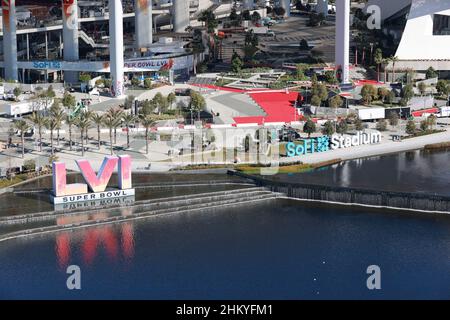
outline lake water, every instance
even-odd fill
[[[272,200],[251,205],[156,217],[144,220],[38,236],[0,243],[0,299],[33,298],[93,299],[97,298],[150,299],[387,299],[393,298],[432,299],[450,299],[450,216],[395,212],[383,210],[314,204],[291,200]],[[448,154],[444,152],[430,154],[415,152],[413,162],[410,155],[404,154],[352,162],[312,173],[284,177],[280,179],[308,179],[309,183],[328,183],[364,187],[383,186],[408,190],[413,183],[416,191],[446,193]],[[66,269],[68,265],[78,265],[81,269],[81,290],[69,291],[66,286]],[[381,267],[381,290],[367,290],[367,268],[370,264]],[[393,176],[400,169],[400,174]]]

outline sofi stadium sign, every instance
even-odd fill
[[[52,199],[54,204],[64,204],[76,202],[98,200],[123,197],[134,196],[136,191],[132,188],[132,182],[131,157],[127,155],[122,156],[109,156],[105,158],[97,174],[94,171],[88,160],[75,160],[86,183],[67,184],[66,163],[58,162],[53,162],[53,192]],[[106,189],[112,175],[116,167],[118,167],[118,189]]]
[[[358,132],[354,135],[342,135],[324,136],[316,138],[302,140],[302,143],[297,143],[291,142],[286,145],[287,157],[293,157],[320,152],[324,152],[332,150],[355,147],[365,145],[377,144],[381,142],[381,133],[377,131],[373,131],[369,132]]]

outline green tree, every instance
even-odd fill
[[[72,138],[72,128],[75,124],[76,125],[77,118],[73,117],[69,115],[66,115],[65,121],[69,128],[69,148],[71,152],[72,150],[73,143]]]
[[[300,50],[309,50],[309,45],[306,39],[302,39],[300,42]]]
[[[348,130],[348,125],[346,121],[345,120],[341,120],[338,124],[336,130],[336,132],[342,135],[346,133]]]
[[[19,86],[18,86],[14,88],[13,93],[15,97],[15,99],[17,102],[19,98],[22,93],[22,88]]]
[[[60,106],[58,101],[55,101],[55,102],[50,109],[50,114],[51,118],[53,118],[56,124],[57,138],[57,144],[59,147],[60,139],[60,130],[65,117],[65,115],[64,111]]]
[[[377,66],[377,75],[378,83],[380,80],[380,67],[384,60],[382,50],[379,48],[378,47],[375,51],[374,60]]]
[[[261,15],[256,11],[254,11],[251,16],[251,21],[254,23],[256,23],[261,20]]]
[[[355,122],[355,130],[360,131],[362,131],[364,129],[364,125],[362,120],[358,117]]]
[[[114,116],[109,113],[106,113],[103,119],[103,123],[109,130],[110,150],[110,154],[113,155],[114,151],[113,132],[113,130],[119,126],[120,121],[121,120],[114,117]]]
[[[286,12],[286,10],[284,8],[280,7],[276,7],[273,9],[273,13],[274,11],[275,15],[280,16],[285,16]]]
[[[29,159],[31,160],[28,160],[24,161],[23,169],[27,172],[31,172],[36,170],[36,164],[35,160]]]
[[[233,73],[240,74],[242,69],[243,64],[244,65],[241,59],[238,55],[235,55],[231,61],[231,71],[233,71]]]
[[[151,78],[145,78],[144,81],[144,87],[149,90],[152,89],[153,85],[152,80]]]
[[[327,121],[324,125],[322,132],[324,135],[331,136],[335,133],[335,126],[332,121]]]
[[[304,125],[303,131],[308,134],[308,138],[310,138],[311,134],[315,133],[316,131],[316,125],[309,117]]]
[[[409,120],[407,123],[406,128],[406,133],[410,135],[414,135],[416,132],[416,125],[414,121],[413,120]]]
[[[236,8],[232,8],[231,12],[229,16],[229,20],[231,21],[235,21],[239,19],[239,15],[237,13]]]
[[[73,109],[76,105],[76,99],[74,96],[67,92],[65,92],[61,102],[64,107],[68,109]]]
[[[427,86],[425,82],[420,82],[417,86],[419,91],[421,95],[421,96],[425,95],[425,94],[427,90]]]
[[[139,87],[141,83],[140,79],[136,78],[138,77],[133,77],[131,80],[131,85],[134,87]]]
[[[208,33],[213,33],[215,29],[218,25],[218,22],[215,15],[212,11],[208,9],[201,12],[199,16],[198,21],[203,22],[205,23]]]
[[[112,86],[112,80],[110,79],[104,79],[104,84],[105,88],[111,88]]]
[[[343,100],[340,95],[336,95],[330,99],[329,104],[331,108],[336,109],[342,107],[344,101]]]
[[[296,77],[298,81],[303,81],[307,80],[307,77],[305,75],[306,69],[307,71],[308,66],[304,64],[297,64],[296,67]]]
[[[414,92],[413,87],[412,85],[407,85],[405,86],[404,86],[401,92],[401,96],[407,104],[414,96]]]
[[[375,87],[373,85],[365,84],[361,90],[361,95],[363,99],[365,105],[369,105],[377,95],[377,91]]]
[[[380,131],[386,131],[387,129],[387,123],[385,119],[382,119],[377,122],[376,129]]]
[[[194,91],[191,91],[191,96],[190,109],[198,113],[198,120],[200,120],[200,114],[202,110],[206,107],[206,102],[203,96],[200,94]]]
[[[430,66],[427,70],[426,73],[426,79],[437,78],[438,76],[438,74],[434,68]]]
[[[398,112],[391,112],[389,116],[389,124],[394,127],[398,125],[399,121],[399,117],[397,113]]]
[[[123,116],[122,121],[126,128],[127,136],[127,149],[131,148],[130,147],[130,129],[131,125],[136,123],[137,122],[137,118],[133,115],[131,114],[127,114]]]
[[[146,150],[146,154],[150,153],[149,152],[149,132],[151,127],[155,125],[155,122],[153,117],[151,116],[145,116],[139,119],[141,123],[144,127],[146,131],[145,132]]]
[[[117,130],[120,126],[122,122],[123,112],[120,108],[110,108],[107,112],[107,117],[111,117],[112,121],[113,119],[112,123],[114,124],[113,128],[114,132],[114,145],[117,141]]]
[[[101,144],[101,126],[103,125],[104,121],[104,116],[97,113],[93,113],[91,116],[91,119],[97,129],[97,140],[98,150],[100,150]]]
[[[30,126],[25,120],[19,120],[15,122],[14,123],[14,127],[20,132],[21,140],[22,154],[22,158],[24,158],[25,150],[25,133],[32,128]]]
[[[136,98],[132,95],[128,96],[126,98],[123,106],[125,110],[127,110],[132,109],[132,108],[134,104],[134,102]]]
[[[322,102],[321,98],[317,95],[313,95],[311,99],[311,105],[316,106],[320,106]]]
[[[439,80],[436,86],[436,89],[440,95],[448,96],[450,91],[449,89],[450,89],[447,81],[445,80]]]
[[[171,92],[167,97],[167,101],[172,109],[173,105],[176,101],[177,100],[176,97],[175,93]]]
[[[399,59],[397,56],[392,56],[390,59],[391,64],[392,62],[392,82],[395,82],[396,80],[396,72],[395,67],[396,63],[400,60]]]
[[[167,98],[163,96],[159,105],[159,113],[160,115],[165,113],[167,112],[170,105]]]
[[[390,91],[388,96],[386,97],[387,101],[386,99],[387,103],[389,103],[392,107],[392,104],[395,98],[395,94],[394,91]]]
[[[331,71],[326,71],[325,74],[325,81],[329,84],[334,85],[338,83],[338,81],[335,72]]]
[[[147,98],[147,100],[140,102],[140,109],[139,113],[143,115],[150,115],[154,113],[157,106],[155,102],[152,100],[148,100]]]
[[[242,17],[244,21],[250,21],[251,19],[251,15],[249,10],[244,10],[242,13]]]
[[[318,13],[312,12],[309,17],[309,21],[308,25],[312,27],[316,27],[319,26],[325,21],[325,17],[323,13]]]
[[[92,78],[90,74],[86,73],[81,73],[79,76],[79,80],[81,83],[85,83],[85,84],[89,82]]]
[[[87,130],[90,126],[90,120],[87,116],[86,113],[81,113],[79,117],[77,118],[76,119],[75,124],[78,128],[80,131],[80,137],[82,150],[82,155],[84,158],[85,153],[84,140],[84,135]]]
[[[50,117],[46,123],[46,127],[50,132],[50,137],[51,151],[51,155],[54,155],[53,139],[54,135],[54,131],[58,128],[58,124],[57,120],[53,117]]]
[[[33,112],[31,116],[28,117],[28,121],[29,119],[33,124],[35,128],[37,128],[39,139],[39,152],[42,152],[42,130],[45,126],[46,127],[47,118],[46,118],[39,112]]]
[[[420,122],[420,127],[422,131],[427,131],[429,126],[429,122],[426,120],[424,120]]]
[[[324,102],[328,100],[328,90],[325,84],[320,84],[318,88],[318,95],[321,100],[321,102]]]
[[[389,96],[391,91],[387,88],[385,87],[382,87],[378,88],[378,97],[382,99],[381,100],[384,104],[387,100],[388,96]]]
[[[54,91],[52,86],[50,85],[47,90],[42,91],[38,96],[39,99],[44,101],[46,114],[47,114],[48,107],[51,102],[53,101],[56,96],[56,94]]]
[[[433,130],[435,125],[436,125],[437,121],[437,119],[436,115],[432,115],[434,114],[430,115],[427,119],[428,124],[431,129],[432,130]]]

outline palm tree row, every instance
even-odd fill
[[[149,135],[151,127],[155,124],[154,113],[143,112],[138,116],[126,113],[119,108],[112,108],[103,114],[92,112],[81,112],[75,117],[60,106],[60,101],[56,100],[51,107],[48,117],[41,112],[35,112],[25,120],[15,122],[14,127],[21,134],[22,146],[22,158],[24,157],[25,151],[24,143],[25,135],[32,127],[29,123],[33,125],[37,132],[39,139],[38,145],[40,153],[42,150],[42,137],[44,128],[48,130],[50,134],[51,155],[54,156],[55,151],[54,146],[54,139],[56,131],[56,142],[58,146],[60,142],[60,132],[63,122],[68,126],[69,149],[72,151],[73,145],[73,127],[78,128],[80,135],[81,149],[82,157],[85,153],[85,146],[88,142],[88,130],[94,125],[97,130],[97,146],[99,150],[101,146],[101,128],[106,126],[109,130],[109,136],[110,152],[112,156],[114,152],[114,146],[117,142],[117,130],[122,126],[126,128],[127,140],[127,149],[130,149],[130,128],[137,123],[141,123],[145,129],[146,151],[148,155],[149,149]],[[68,106],[70,111],[72,106]],[[65,105],[70,103],[62,103]]]

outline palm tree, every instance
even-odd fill
[[[75,118],[69,115],[66,115],[66,119],[65,120],[67,124],[69,127],[69,146],[71,152],[72,150],[72,128],[75,124],[76,125],[77,118]]]
[[[387,66],[388,66],[391,60],[390,58],[384,58],[383,60],[382,58],[382,63],[384,67],[384,82],[389,82],[388,80],[387,73],[388,69],[387,71]]]
[[[192,91],[191,96],[191,110],[196,111],[198,115],[198,120],[200,120],[201,115],[200,115],[202,110],[206,107],[206,102],[203,96],[200,94],[196,92]]]
[[[114,143],[116,143],[117,139],[117,129],[121,124],[121,123],[123,112],[120,108],[112,108],[108,110],[107,115],[108,116],[113,120],[114,126],[113,128],[114,132]]]
[[[82,113],[76,120],[76,125],[79,129],[80,130],[80,134],[82,149],[82,155],[83,157],[85,152],[84,143],[84,135],[85,131],[89,128],[90,124],[90,119],[84,115],[86,114],[84,113]]]
[[[397,56],[394,56],[390,58],[390,60],[392,63],[392,82],[395,82],[395,75],[396,77],[395,69],[395,65],[397,61],[398,63],[399,59]]]
[[[98,146],[99,151],[100,149],[101,129],[104,119],[103,115],[97,113],[93,113],[91,116],[91,119],[96,126],[97,128],[98,140],[97,138]]]
[[[21,136],[22,154],[22,158],[24,158],[25,150],[25,144],[24,146],[25,141],[24,136],[26,131],[27,132],[31,128],[29,124],[24,120],[19,120],[14,123],[14,127],[19,131],[20,131]]]
[[[121,119],[117,119],[112,116],[112,115],[108,113],[104,117],[103,124],[109,129],[110,145],[110,151],[112,156],[113,154],[114,145],[113,140],[113,130],[119,126],[121,121]]]
[[[167,102],[169,103],[170,107],[173,107],[173,105],[176,101],[176,97],[175,93],[171,92],[167,97]]]
[[[39,140],[39,152],[42,152],[42,128],[46,126],[47,119],[39,112],[33,112],[33,114],[27,118],[30,120],[38,130]]]
[[[137,120],[135,116],[131,114],[125,114],[122,119],[123,123],[126,127],[127,131],[127,149],[131,148],[130,147],[130,141],[129,137],[130,129],[130,125],[135,123]]]
[[[88,140],[89,138],[88,134],[88,130],[91,126],[91,122],[89,120],[89,124],[85,129],[85,139],[86,145],[88,144]],[[83,115],[88,119],[91,120],[93,113],[92,111],[85,111]]]
[[[66,91],[64,94],[62,101],[63,106],[68,109],[70,110],[74,108],[76,105],[76,98],[68,92]]]
[[[51,151],[51,155],[53,156],[54,155],[53,140],[53,135],[54,131],[59,127],[58,123],[54,117],[50,117],[46,122],[46,128],[51,131],[50,132]]]
[[[61,126],[65,116],[64,110],[61,108],[60,108],[59,104],[55,103],[50,110],[51,117],[55,120],[56,124],[57,138],[57,144],[59,147],[60,137],[60,132]]]
[[[374,60],[377,66],[377,77],[378,83],[380,80],[380,66],[383,62],[383,56],[382,51],[379,47],[378,49],[376,49]]]
[[[150,116],[145,116],[140,119],[141,124],[145,127],[146,131],[145,132],[146,150],[146,154],[150,153],[149,152],[148,137],[149,139],[149,130],[155,123],[154,119]]]

